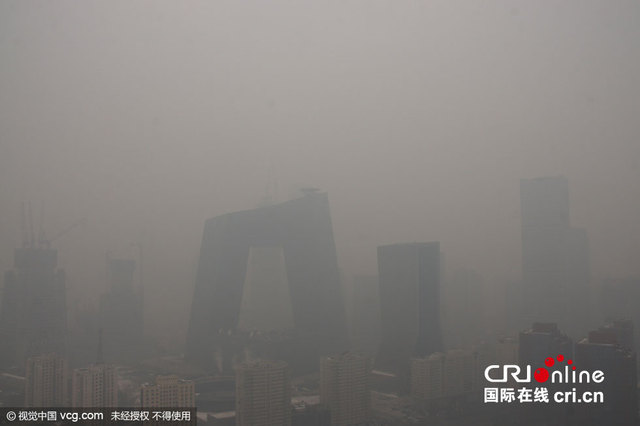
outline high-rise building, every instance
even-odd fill
[[[174,375],[156,376],[156,384],[144,384],[141,389],[141,404],[142,408],[190,408],[195,407],[195,383],[190,380],[183,380]]]
[[[598,370],[604,372],[604,380],[600,383],[581,383],[576,386],[580,395],[587,391],[591,392],[595,399],[595,392],[602,392],[602,402],[594,404],[578,404],[577,417],[579,424],[590,425],[636,425],[638,421],[638,410],[637,369],[636,353],[618,343],[618,335],[613,328],[602,328],[589,333],[588,338],[582,340],[575,346],[575,365],[580,371],[585,370],[591,372]]]
[[[290,426],[292,413],[290,375],[288,365],[281,361],[273,361],[257,360],[239,364],[236,368],[236,425],[241,426],[262,426],[279,425]]]
[[[519,347],[517,339],[509,337],[504,337],[497,340],[495,347],[495,363],[500,365],[509,364],[518,364],[518,357]]]
[[[135,260],[125,259],[108,259],[107,265],[108,269],[109,289],[101,298],[100,313],[101,327],[104,333],[104,339],[107,344],[107,356],[111,359],[125,359],[130,357],[130,352],[142,342],[143,336],[143,305],[141,289],[136,289],[134,285],[134,273],[136,266]]]
[[[341,426],[365,424],[371,418],[371,404],[370,383],[371,363],[368,357],[347,352],[337,356],[322,357],[320,367],[320,403],[328,407],[330,412],[331,425]]]
[[[590,303],[589,286],[589,253],[587,235],[584,229],[570,227],[568,180],[564,177],[544,177],[529,180],[523,179],[520,183],[522,224],[523,296],[524,322],[555,322],[572,335],[579,335],[588,330]]]
[[[423,358],[412,358],[411,363],[411,393],[414,398],[421,401],[430,400],[446,397],[460,397],[479,390],[483,383],[479,379],[480,375],[484,370],[484,363],[481,354],[476,351],[456,349],[441,353],[435,353]]]
[[[640,298],[640,278],[636,277],[628,277],[626,278],[608,279],[604,281],[600,295],[599,305],[605,321],[613,321],[615,322],[621,318],[628,318],[629,322],[626,327],[632,326],[633,328],[633,335],[626,338],[627,342],[631,337],[633,341],[632,350],[637,353],[640,351],[640,327],[634,326],[640,324],[640,309],[638,309],[637,302]]]
[[[429,243],[413,243],[389,245],[378,247],[378,263],[382,330],[381,343],[376,362],[376,369],[395,373],[407,386],[409,379],[411,357],[423,357],[443,350],[442,336],[439,317],[440,253],[440,245],[437,241]]]
[[[309,355],[291,357],[306,360],[308,369],[317,369],[317,356],[345,350],[348,345],[345,314],[327,194],[308,191],[307,195],[282,203],[223,215],[208,220],[205,225],[187,339],[187,357],[204,367],[216,367],[216,359],[221,359],[222,370],[231,371],[234,358],[242,351],[242,345],[234,345],[230,336],[239,331],[254,327],[265,319],[264,312],[278,313],[277,321],[269,326],[288,327],[292,319],[294,336],[304,342],[304,348],[297,348]],[[271,287],[277,296],[271,295],[260,303],[252,303],[260,286],[260,281]]]
[[[67,363],[65,359],[57,354],[51,353],[52,354],[41,355],[29,358],[26,363],[25,407],[64,407],[68,405],[68,397],[69,393],[68,384],[68,374]]]
[[[25,247],[14,250],[14,269],[6,272],[4,278],[4,286],[0,316],[0,365],[7,367],[11,366],[24,367],[26,359],[32,356],[53,352],[61,354],[66,354],[67,323],[66,306],[65,275],[63,270],[57,269],[57,250],[39,247]]]
[[[444,396],[444,375],[445,353],[438,352],[422,358],[413,358],[411,361],[411,393],[417,400],[430,400],[440,398]]]
[[[533,366],[543,366],[545,360],[549,357],[554,357],[560,353],[565,357],[570,358],[573,353],[573,342],[568,336],[560,331],[556,323],[534,323],[530,329],[520,333],[519,337],[518,352],[518,363],[522,366],[530,365]]]
[[[87,408],[92,407],[118,407],[118,381],[116,371],[113,365],[99,363],[86,368],[77,369],[73,370],[71,388],[71,406]]]

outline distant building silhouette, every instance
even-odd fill
[[[599,297],[599,304],[603,319],[609,322],[616,322],[623,318],[628,319],[633,327],[633,345],[632,350],[637,353],[640,349],[640,327],[636,326],[640,323],[640,309],[638,309],[638,300],[640,300],[640,277],[626,277],[628,278],[606,279],[603,284]]]
[[[260,426],[281,425],[286,426],[291,425],[291,418],[292,414],[291,401],[290,375],[288,366],[285,362],[257,360],[239,364],[236,368],[236,425],[241,426]]]
[[[484,384],[483,372],[486,364],[484,356],[476,351],[456,349],[442,353],[438,352],[423,358],[413,358],[411,362],[411,393],[413,397],[422,402],[442,398],[458,398],[479,391]]]
[[[183,380],[174,375],[157,376],[155,384],[144,384],[141,389],[141,408],[190,408],[195,407],[195,383],[190,380]]]
[[[348,352],[341,355],[321,358],[320,371],[320,402],[329,408],[330,413],[331,425],[336,426],[343,426],[365,424],[371,419],[371,404],[370,383],[371,363],[368,357]]]
[[[26,363],[26,374],[25,407],[64,407],[68,406],[68,402],[69,390],[68,386],[69,380],[67,363],[65,359],[57,354],[51,353],[52,354],[41,355],[29,358]]]
[[[67,325],[65,277],[64,271],[57,268],[57,250],[38,247],[27,247],[14,250],[14,269],[6,272],[4,278],[4,286],[0,316],[0,365],[23,368],[28,357],[51,352],[66,354]]]
[[[603,402],[596,404],[582,404],[578,406],[577,418],[582,425],[638,425],[638,410],[637,369],[636,353],[618,342],[620,335],[613,327],[605,327],[598,330],[590,332],[588,338],[582,340],[575,346],[575,365],[580,371],[584,370],[592,372],[598,369],[604,373],[604,381],[600,383],[583,383],[576,385],[580,394],[586,391],[603,393]]]
[[[530,364],[532,371],[532,376],[538,367],[544,367],[552,374],[557,370],[563,370],[567,362],[557,362],[551,367],[545,367],[545,360],[549,358],[557,359],[559,355],[563,356],[565,361],[573,358],[573,341],[559,329],[557,323],[534,323],[531,328],[520,333],[519,338],[519,347],[518,362],[522,368]],[[566,404],[554,404],[541,405],[521,404],[519,408],[522,423],[529,424],[570,424],[567,419],[571,416],[572,405]],[[553,383],[549,381],[544,384],[551,396],[557,392],[571,391],[570,385],[559,383]],[[510,380],[509,384],[515,387],[519,385]]]
[[[542,366],[546,358],[555,356],[561,354],[566,357],[571,357],[573,354],[573,342],[567,335],[561,332],[556,323],[534,323],[531,328],[520,333],[519,337],[518,354],[518,363],[521,365]]]
[[[410,369],[410,358],[415,357],[423,357],[443,350],[443,346],[439,315],[440,299],[439,295],[440,277],[440,245],[437,241],[429,243],[413,243],[389,245],[378,247],[378,257],[382,334],[382,340],[376,361],[376,369],[395,373],[408,388]]]
[[[216,359],[221,360],[217,368],[227,372],[232,370],[233,358],[243,351],[243,345],[234,341],[234,334],[265,323],[288,325],[291,311],[293,323],[292,339],[296,339],[295,349],[287,350],[291,362],[295,359],[303,361],[308,370],[317,369],[317,356],[343,350],[348,346],[345,312],[340,283],[327,194],[309,191],[305,196],[282,203],[223,215],[208,220],[205,225],[187,339],[186,357],[206,368],[216,368]],[[261,293],[260,282],[271,287],[273,293],[262,299],[262,304],[252,302]]]
[[[569,218],[569,195],[568,180],[564,177],[543,177],[529,180],[523,179],[520,183],[522,226],[523,291],[524,321],[529,323],[537,321],[554,322],[573,336],[582,335],[589,327],[590,295],[589,249],[586,230],[571,227]]]

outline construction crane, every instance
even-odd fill
[[[45,248],[49,248],[52,243],[59,238],[65,235],[77,227],[85,223],[86,223],[87,217],[85,216],[72,224],[60,232],[55,235],[49,240],[44,239],[44,240],[40,242]],[[42,235],[44,238],[44,231]]]
[[[44,219],[44,203],[42,206],[37,244],[34,229],[32,211],[30,201],[25,205],[24,201],[21,205],[21,219],[22,241],[23,248],[50,248],[52,242],[63,236],[72,230],[86,222],[87,218],[86,216],[78,220],[49,239],[46,238],[43,225]]]

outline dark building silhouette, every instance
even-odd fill
[[[107,293],[102,296],[100,308],[100,321],[103,333],[104,351],[108,359],[120,361],[130,359],[143,340],[143,304],[141,290],[134,287],[133,279],[136,266],[135,261],[128,259],[108,259],[108,271],[109,289]]]
[[[65,354],[67,332],[65,275],[63,270],[57,269],[57,250],[39,247],[25,247],[14,250],[14,269],[5,273],[3,294],[0,312],[0,362],[3,367],[16,366],[23,370],[27,358],[47,353]]]
[[[317,369],[317,356],[345,350],[348,345],[345,314],[340,283],[327,194],[308,191],[303,197],[278,204],[223,215],[207,220],[203,236],[187,340],[187,358],[203,366],[213,369],[217,358],[219,370],[231,371],[233,360],[244,347],[233,336],[251,331],[239,329],[243,307],[243,297],[250,253],[257,253],[256,247],[280,248],[268,251],[274,255],[262,258],[267,259],[278,253],[284,257],[286,279],[280,278],[282,262],[276,262],[272,276],[268,281],[281,290],[285,285],[288,289],[293,321],[289,354],[291,358],[304,359],[309,369]],[[253,265],[254,271],[270,269]],[[274,311],[283,305],[279,302],[273,306]],[[287,323],[279,320],[273,323]]]
[[[565,334],[560,331],[556,323],[534,323],[531,328],[519,334],[518,361],[521,367],[531,366],[531,375],[540,367],[545,367],[552,375],[555,370],[563,371],[567,362],[555,362],[552,367],[546,367],[545,360],[550,357],[556,359],[561,354],[565,361],[573,358],[573,341]],[[531,425],[547,424],[552,425],[574,424],[569,422],[573,417],[572,406],[568,404],[561,404],[552,403],[548,404],[519,404],[520,424]],[[543,385],[548,389],[551,396],[556,392],[563,392],[570,391],[572,385],[548,382]],[[510,382],[516,387],[516,383]]]
[[[598,369],[604,373],[604,381],[600,383],[577,384],[579,395],[586,391],[603,393],[603,402],[596,404],[580,404],[577,408],[576,419],[580,425],[638,425],[638,419],[637,368],[636,353],[628,349],[618,340],[620,336],[614,327],[604,327],[589,333],[588,338],[582,340],[575,346],[575,364],[578,369],[592,372]],[[619,327],[625,328],[629,325],[618,324]]]
[[[570,338],[559,330],[557,324],[553,323],[534,323],[530,329],[520,333],[519,337],[518,358],[519,364],[523,366],[530,365],[535,368],[544,366],[545,359],[549,357],[554,357],[559,354],[569,358],[573,355],[573,344]]]
[[[640,301],[640,278],[636,277],[626,277],[628,278],[608,279],[604,281],[600,294],[599,300],[600,310],[605,321],[612,322],[616,322],[621,318],[628,318],[632,324],[640,324],[640,309],[638,309],[638,301]],[[640,349],[640,327],[633,327],[633,346],[631,349],[637,353]]]
[[[525,179],[520,181],[522,225],[523,295],[523,319],[526,323],[537,322],[554,322],[571,335],[581,335],[589,329],[590,298],[589,293],[589,253],[587,235],[584,229],[570,227],[569,212],[569,195],[568,180],[564,177],[544,177],[529,180]]]
[[[408,386],[410,371],[410,358],[415,357],[423,357],[443,350],[442,336],[439,315],[439,294],[441,258],[439,241],[428,243],[412,243],[388,245],[378,247],[378,262],[382,332],[380,348],[375,363],[375,369],[397,374],[403,386]]]

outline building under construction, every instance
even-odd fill
[[[63,270],[57,268],[57,251],[49,248],[30,246],[14,250],[14,268],[6,272],[4,278],[4,288],[0,313],[0,363],[4,368],[15,367],[23,370],[27,358],[46,353],[65,354],[67,331],[65,275]]]

